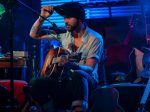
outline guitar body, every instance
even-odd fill
[[[60,57],[62,55],[67,55],[69,52],[68,51],[64,49],[59,47],[55,48],[52,46],[49,50],[45,58],[41,71],[41,76],[51,77],[50,76],[50,75],[54,74],[58,74],[62,72],[60,72],[63,67],[62,66],[58,66],[58,65],[57,61],[55,64],[53,60],[55,59],[53,58]]]
[[[52,77],[56,79],[61,79],[59,78],[63,76],[61,75],[67,74],[69,72],[70,68],[70,66],[64,67],[65,63],[68,62],[79,62],[81,58],[82,53],[72,53],[72,54],[67,50],[60,47],[54,48],[55,47],[51,47],[47,54],[45,59],[44,62],[43,66],[41,70],[41,76]]]
[[[106,87],[108,86],[104,87],[99,87],[94,90],[91,95],[91,101],[92,105],[91,110],[93,112],[125,112],[123,108],[118,104],[119,94],[118,90],[114,88],[110,87]]]

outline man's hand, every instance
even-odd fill
[[[64,66],[65,67],[73,70],[77,70],[80,69],[80,68],[78,64],[74,62],[69,62],[69,61],[65,63]]]
[[[47,18],[53,14],[53,6],[46,6],[41,9],[41,14],[39,14],[45,18]],[[40,17],[40,19],[44,19],[42,18]]]
[[[61,55],[60,58],[58,65],[60,66],[64,66],[67,62],[67,56],[65,55]]]

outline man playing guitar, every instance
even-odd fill
[[[56,50],[50,50],[50,53],[46,56],[46,60],[41,71],[41,77],[33,80],[32,79],[30,84],[32,87],[32,94],[35,99],[41,100],[43,101],[42,104],[44,105],[48,104],[47,102],[51,99],[53,102],[55,108],[60,107],[65,108],[72,107],[73,111],[74,112],[86,111],[88,108],[88,98],[92,90],[96,88],[98,84],[98,72],[97,74],[98,67],[98,63],[100,62],[103,51],[103,40],[101,35],[90,28],[89,28],[85,22],[85,13],[84,9],[80,3],[76,2],[69,2],[58,6],[52,7],[54,6],[47,6],[43,7],[41,11],[41,15],[45,18],[47,18],[53,14],[53,11],[55,11],[59,14],[64,17],[64,21],[66,26],[67,33],[56,34],[54,31],[54,34],[41,34],[41,30],[40,30],[42,23],[43,25],[44,19],[40,16],[33,25],[30,32],[30,36],[33,38],[40,39],[54,39],[52,38],[58,39],[61,41],[63,49],[68,49],[75,54],[75,53],[80,54],[81,52],[81,58],[78,62],[78,63],[71,62],[67,59],[62,56],[60,60],[61,66],[63,66],[70,70],[69,71],[69,72],[63,74],[67,74],[67,78],[66,76],[60,83],[57,78],[51,77],[42,77],[46,75],[46,70],[48,66],[52,62],[51,57],[55,57],[50,55],[49,54],[51,53],[53,54]],[[59,53],[59,48],[57,50]]]

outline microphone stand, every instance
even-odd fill
[[[9,72],[10,78],[10,89],[11,99],[11,103],[10,107],[5,107],[9,110],[10,108],[10,112],[12,108],[15,109],[16,107],[14,100],[14,75],[13,71],[14,73],[13,68],[14,68],[13,61],[13,44],[14,46],[13,41],[14,31],[13,29],[14,27],[13,14],[14,0],[8,0],[7,2],[8,6],[7,11],[8,9],[9,26],[8,24],[9,28],[8,30],[9,30],[10,46],[10,74]],[[51,23],[53,27],[57,27],[56,24],[50,21],[46,18],[45,18],[42,16],[37,12],[22,2],[18,0],[16,0],[16,1],[31,11],[41,17],[45,20],[46,20],[50,23]]]
[[[13,31],[14,25],[13,16],[13,12],[14,2],[15,4],[14,0],[9,0],[7,2],[8,6],[7,10],[8,10],[9,26],[8,24],[9,28],[8,31],[9,29],[10,44],[10,74],[9,72],[10,78],[10,93],[12,98],[11,101],[11,107],[5,107],[9,109],[11,108],[12,110],[12,108],[15,109],[16,107],[14,100],[14,78],[13,67],[14,69],[13,60],[13,44],[14,46],[13,42],[14,30]],[[31,11],[35,14],[41,17],[45,20],[49,22],[51,25],[52,23],[52,27],[54,28],[57,28],[57,25],[54,23],[50,21],[46,18],[42,16],[36,11],[19,0],[15,0],[16,1],[26,8]]]
[[[14,79],[13,68],[13,37],[14,33],[13,28],[14,25],[13,20],[13,11],[14,1],[12,0],[8,0],[8,11],[9,23],[8,27],[9,25],[9,29],[7,30],[9,30],[10,44],[10,74],[9,72],[10,78],[10,89],[11,101],[11,105],[10,109],[12,109],[13,107],[13,109],[17,107],[15,106],[14,101],[14,82],[13,77]],[[5,108],[9,110],[9,107],[7,107]]]
[[[59,28],[58,30],[58,26],[53,22],[52,22],[48,19],[40,15],[39,12],[38,12],[27,5],[22,2],[23,1],[17,0],[16,0],[17,2],[32,12],[45,20],[49,22],[52,26],[52,30],[54,30],[56,34],[63,33],[67,31],[65,29],[61,29]],[[60,30],[60,31],[59,32],[59,30]]]
[[[29,10],[35,14],[39,16],[50,23],[51,24],[53,28],[57,28],[57,25],[53,22],[52,22],[48,19],[42,16],[35,10],[30,7],[22,2],[23,1],[17,0],[16,1]]]

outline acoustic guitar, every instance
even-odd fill
[[[109,86],[98,86],[92,93],[90,98],[91,98],[92,107],[91,108],[91,112],[125,112],[125,110],[118,104],[119,94],[118,90],[116,88]]]
[[[78,63],[80,61],[81,57],[82,54],[80,53],[71,53],[67,50],[60,47],[55,48],[52,46],[48,52],[45,59],[43,66],[41,70],[41,74],[42,76],[51,77],[58,78],[62,76],[62,74],[66,74],[63,72],[67,72],[65,70],[68,68],[69,71],[69,67],[65,67],[64,64],[67,62],[72,62],[72,63],[76,62]]]

